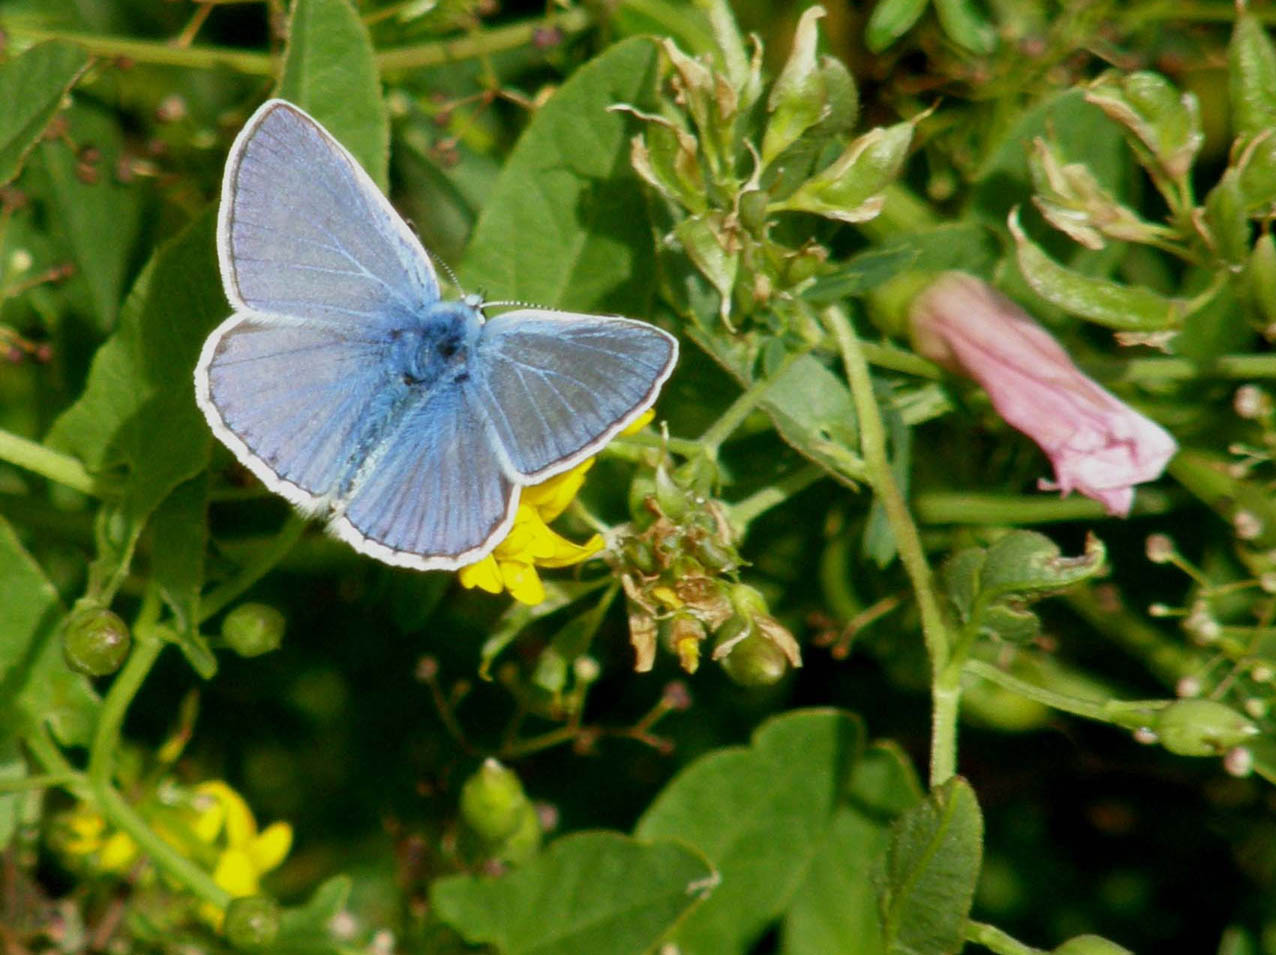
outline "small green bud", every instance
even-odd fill
[[[243,951],[260,951],[272,945],[279,931],[281,920],[280,907],[274,899],[264,895],[255,895],[233,899],[226,909],[222,929],[223,935],[234,948]]]
[[[770,200],[770,196],[765,190],[757,189],[751,189],[741,194],[739,198],[738,214],[741,224],[752,233],[760,234],[765,227],[767,220],[767,206]]]
[[[810,178],[791,195],[772,207],[777,210],[806,211],[842,222],[857,223],[875,218],[885,204],[885,190],[897,179],[908,154],[914,130],[914,122],[908,121],[889,126],[875,128],[853,141],[833,163]]]
[[[460,815],[471,830],[490,846],[499,845],[514,834],[522,823],[522,813],[530,804],[517,775],[493,758],[488,758],[477,771],[463,784],[460,797]]]
[[[496,852],[497,858],[512,865],[522,864],[530,860],[539,850],[543,834],[538,813],[531,802],[527,801],[523,805],[518,815],[518,823],[512,834],[507,837]]]
[[[623,545],[622,552],[627,563],[636,570],[645,575],[652,574],[657,570],[654,553],[650,545],[646,540],[639,538],[632,538]]]
[[[76,672],[89,676],[105,676],[117,671],[128,654],[131,644],[130,632],[123,620],[108,609],[99,607],[73,611],[66,623],[63,633],[63,656],[69,667]]]
[[[1228,51],[1229,94],[1233,125],[1236,136],[1246,138],[1257,135],[1276,126],[1276,50],[1262,22],[1243,5],[1238,5],[1234,29]]]
[[[817,5],[808,8],[799,20],[789,58],[772,88],[767,105],[770,118],[765,131],[762,147],[762,163],[768,165],[807,131],[821,121],[827,113],[826,91],[817,60],[818,20],[826,15],[823,8]]]
[[[1185,699],[1176,701],[1160,711],[1153,728],[1163,747],[1174,754],[1186,756],[1208,756],[1217,755],[1230,748],[1239,745],[1258,733],[1257,727],[1241,714],[1222,703],[1206,699]]]
[[[731,588],[730,600],[737,613],[748,620],[758,615],[765,615],[769,613],[769,608],[763,595],[753,587],[743,584],[737,584]]]
[[[1276,324],[1276,242],[1270,233],[1260,236],[1253,246],[1246,269],[1249,292],[1266,325]]]
[[[1087,934],[1071,938],[1060,945],[1053,950],[1053,955],[1134,955],[1130,950],[1114,942],[1099,936]]]
[[[246,603],[238,606],[227,614],[222,625],[222,636],[230,647],[240,656],[248,658],[258,656],[275,650],[280,646],[286,624],[283,614],[274,607],[260,603]]]
[[[720,663],[730,679],[738,685],[746,687],[761,687],[775,685],[789,669],[789,661],[781,648],[745,623],[746,631],[742,639],[738,639],[732,644],[733,623],[741,618],[733,617],[720,630],[718,647],[730,647],[725,655],[720,658]]]
[[[1127,74],[1108,73],[1096,80],[1086,92],[1086,99],[1124,127],[1144,150],[1144,157],[1153,161],[1166,174],[1177,181],[1187,175],[1204,138],[1200,123],[1199,104],[1191,93],[1182,93],[1159,73],[1139,71]]]
[[[656,470],[655,489],[655,497],[663,514],[675,522],[680,522],[685,518],[691,509],[691,501],[685,490],[678,485],[666,469],[662,466]]]
[[[1269,131],[1255,137],[1244,151],[1239,161],[1239,190],[1243,198],[1245,209],[1252,214],[1268,214],[1276,200],[1276,136]]]

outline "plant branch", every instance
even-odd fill
[[[95,477],[86,470],[81,462],[70,456],[50,449],[41,444],[4,430],[0,430],[0,459],[85,494],[99,497],[103,496],[104,490]]]

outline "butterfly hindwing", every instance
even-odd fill
[[[332,324],[403,322],[440,296],[437,280],[422,246],[351,154],[306,113],[279,99],[265,103],[246,124],[232,147],[225,174],[218,229],[219,256],[226,292],[236,310],[289,316]]]
[[[218,437],[271,488],[302,507],[315,509],[331,498],[352,475],[357,463],[351,456],[371,442],[380,423],[377,398],[395,383],[386,378],[383,344],[350,328],[345,334],[323,326],[254,321],[251,316],[235,316],[216,330],[206,343],[196,373],[197,400]]]
[[[356,479],[349,499],[333,527],[337,534],[358,549],[388,563],[420,569],[453,569],[483,557],[509,531],[517,501],[517,490],[494,441],[477,396],[469,385],[447,384],[433,391],[426,399],[407,408]]]
[[[491,416],[493,427],[513,467],[524,483],[533,483],[567,469],[594,452],[653,403],[677,358],[677,340],[651,325],[627,319],[544,310],[516,310],[489,319],[480,333],[476,354],[476,385]]]

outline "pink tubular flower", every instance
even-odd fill
[[[1133,501],[1134,485],[1156,479],[1178,448],[1173,438],[1159,425],[1129,407],[1080,371],[1056,340],[1015,304],[972,275],[952,271],[941,276],[914,300],[909,317],[916,350],[927,358],[977,381],[987,392],[995,409],[1005,421],[1034,440],[1050,458],[1055,471],[1055,482],[1040,481],[1038,486],[1067,494],[1074,489],[1102,503],[1110,514],[1127,516]]]

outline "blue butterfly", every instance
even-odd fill
[[[206,339],[195,373],[196,400],[217,437],[268,487],[308,514],[327,516],[330,530],[357,550],[390,564],[420,569],[455,569],[486,556],[509,533],[521,489],[564,472],[594,454],[652,404],[677,360],[677,340],[660,329],[631,319],[523,308],[485,319],[478,297],[445,302],[427,252],[355,159],[318,122],[293,104],[271,99],[252,116],[232,146],[225,171],[217,234],[221,277],[234,313]]]

